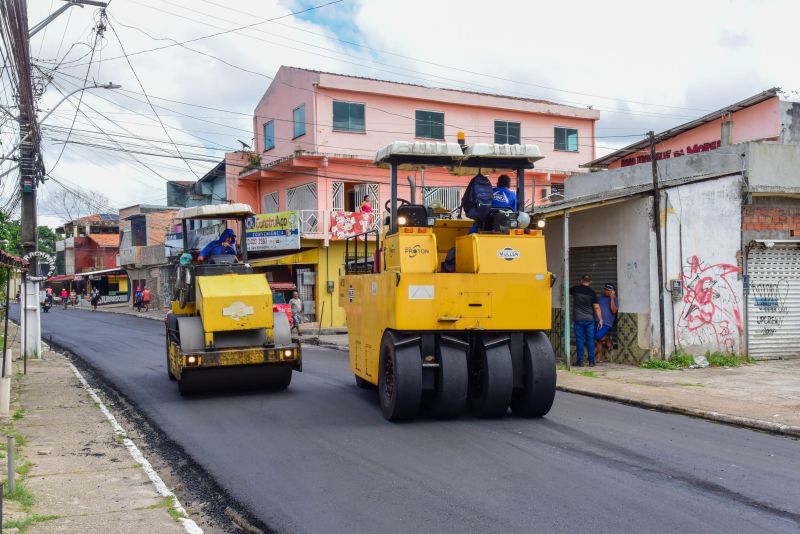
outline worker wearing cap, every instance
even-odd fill
[[[589,366],[595,366],[595,336],[596,328],[603,328],[603,318],[596,293],[591,288],[591,278],[590,274],[584,274],[579,285],[574,286],[569,290],[573,300],[573,325],[576,342],[576,366],[583,367],[584,345],[588,353]],[[595,323],[595,316],[597,320],[597,327]]]
[[[237,255],[237,251],[235,243],[236,235],[232,229],[225,229],[218,239],[211,242],[205,246],[198,256],[198,261],[203,261],[210,256],[221,255]]]
[[[598,303],[600,307],[603,321],[602,326],[598,325],[596,331],[596,357],[597,361],[601,361],[602,351],[603,347],[611,351],[612,345],[609,333],[614,326],[619,304],[614,284],[608,282],[604,287],[603,295],[598,297]]]

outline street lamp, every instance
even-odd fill
[[[108,89],[120,89],[122,85],[110,83],[103,85],[92,84],[92,85],[78,88],[64,96],[39,122],[41,125],[55,110],[59,106],[73,95],[77,93],[85,90],[97,88]],[[6,161],[30,136],[31,132],[29,131],[7,154],[0,159],[0,161]]]

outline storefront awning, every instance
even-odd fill
[[[281,256],[274,257],[253,259],[249,261],[252,267],[261,267],[279,265],[306,264],[317,264],[319,259],[318,249],[316,248],[306,250]]]
[[[295,284],[290,282],[270,282],[269,285],[272,290],[284,291],[291,290],[296,290],[297,288]]]
[[[55,282],[53,283],[72,281],[82,281],[81,275],[59,275],[57,276],[51,277],[47,279],[47,282]]]
[[[125,274],[121,268],[113,268],[111,269],[106,269],[87,272],[78,273],[74,276],[83,276],[103,274]]]

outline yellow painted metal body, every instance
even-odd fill
[[[205,351],[185,352],[178,343],[169,340],[167,347],[170,372],[179,380],[184,368],[214,368],[235,366],[264,365],[279,363],[290,363],[300,371],[302,354],[299,343],[277,347],[274,342],[274,318],[272,306],[272,292],[263,274],[240,274],[230,273],[209,276],[197,276],[195,286],[195,303],[189,303],[182,309],[176,300],[172,302],[172,312],[178,316],[199,316],[202,321]],[[266,328],[267,347],[261,346],[214,349],[214,333],[257,330]],[[187,361],[190,356],[195,356],[193,363]]]
[[[433,228],[401,228],[399,233],[386,237],[384,241],[383,272],[375,274],[352,274],[344,276],[340,284],[339,299],[347,314],[351,369],[357,375],[372,383],[377,384],[380,343],[385,330],[444,333],[474,330],[501,331],[526,331],[547,330],[551,329],[551,275],[547,270],[544,240],[540,233],[520,234],[467,234],[472,221],[438,220]],[[441,272],[441,264],[449,249],[456,246],[456,273]]]
[[[225,274],[213,276],[198,276],[196,282],[196,301],[197,313],[201,318],[205,335],[206,346],[213,345],[213,336],[215,332],[220,332],[266,328],[268,338],[272,338],[273,321],[272,302],[272,294],[266,278],[259,274]]]

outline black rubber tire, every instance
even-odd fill
[[[467,404],[468,384],[469,380],[467,354],[465,350],[446,345],[440,345],[438,356],[439,367],[437,370],[436,389],[432,403],[432,414],[438,418],[457,418],[464,412]]]
[[[288,388],[291,382],[292,376],[292,369],[291,365],[283,364],[275,364],[269,366],[269,372],[270,378],[268,388],[275,390],[284,390]]]
[[[165,321],[165,325],[166,353],[166,365],[168,376],[171,381],[175,381],[177,380],[171,370],[170,365],[169,352],[171,336],[171,329],[177,330],[177,320],[173,313],[168,313]]]
[[[187,396],[191,395],[195,393],[195,389],[192,383],[192,371],[188,371],[184,369],[181,376],[181,379],[177,381],[179,392],[181,396]]]
[[[495,418],[504,416],[507,412],[513,391],[513,371],[511,353],[508,343],[499,344],[487,350],[486,345],[492,345],[493,340],[480,337],[474,345],[474,353],[471,359],[470,378],[470,387],[468,400],[471,411],[475,416],[483,418]]]
[[[361,377],[357,375],[354,375],[356,384],[358,388],[363,389],[374,389],[375,387],[374,385]]]
[[[554,350],[547,336],[542,331],[525,335],[523,356],[524,366],[523,389],[515,390],[511,403],[511,408],[514,414],[523,417],[541,417],[547,414],[552,406],[556,390],[556,384],[557,376]]]
[[[381,345],[378,392],[382,411],[385,418],[391,421],[411,420],[418,414],[422,396],[422,370],[420,349],[418,344],[410,344],[397,348],[397,342],[401,339],[390,332],[386,332],[383,337]]]

